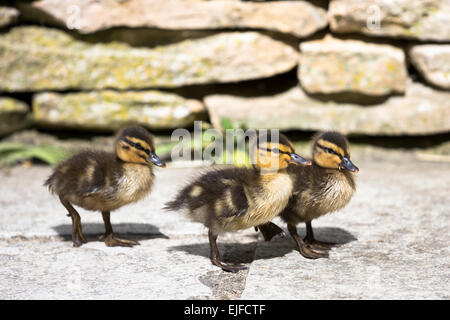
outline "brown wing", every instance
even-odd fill
[[[52,192],[65,197],[80,200],[85,197],[100,197],[108,200],[114,192],[114,180],[120,173],[121,168],[113,154],[103,152],[85,151],[79,153],[60,164],[46,182]]]
[[[216,217],[223,217],[240,216],[246,213],[248,209],[248,201],[245,194],[244,189],[245,184],[249,182],[250,179],[254,179],[254,174],[252,169],[231,167],[229,168],[211,169],[201,175],[192,183],[181,190],[173,201],[166,203],[165,210],[178,210],[186,208],[195,215],[195,211],[201,208],[206,208],[209,215]]]

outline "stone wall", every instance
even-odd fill
[[[301,131],[338,130],[348,134],[369,135],[422,135],[446,133],[450,132],[450,0],[341,0],[321,1],[157,0],[42,0],[32,1],[18,0],[0,8],[0,134],[4,135],[31,125],[38,127],[112,131],[125,124],[138,123],[153,130],[191,127],[195,119],[207,119],[217,128],[224,117],[237,127],[276,128]],[[19,99],[32,96],[28,107]]]

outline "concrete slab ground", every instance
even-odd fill
[[[108,248],[96,236],[104,231],[101,214],[80,210],[84,232],[89,242],[79,248],[73,248],[70,240],[71,222],[57,198],[49,194],[42,184],[51,171],[50,167],[36,165],[30,168],[16,167],[8,172],[0,171],[0,299],[413,299],[450,299],[450,196],[450,164],[421,162],[409,157],[399,157],[394,160],[373,157],[360,159],[357,192],[349,205],[343,210],[313,222],[316,239],[339,242],[342,246],[332,249],[329,259],[305,260],[295,249],[293,241],[288,237],[266,242],[252,229],[229,234],[219,237],[219,248],[226,261],[246,263],[250,269],[235,274],[225,273],[209,263],[209,248],[206,229],[200,225],[189,221],[179,213],[161,211],[163,204],[196,173],[198,169],[167,168],[156,171],[157,179],[153,193],[143,201],[123,208],[111,214],[113,229],[123,237],[138,240],[142,245],[132,248]],[[304,225],[298,225],[299,233],[304,234]],[[281,221],[277,219],[276,223],[285,228]]]

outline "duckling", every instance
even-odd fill
[[[356,186],[354,173],[360,171],[350,160],[349,142],[345,136],[337,132],[325,132],[317,135],[313,138],[313,162],[311,167],[289,167],[288,172],[295,177],[295,185],[293,195],[285,209],[280,213],[280,217],[287,223],[289,233],[295,241],[301,255],[307,258],[314,259],[328,256],[328,251],[334,244],[315,240],[312,227],[311,221],[321,216],[341,209],[348,204],[355,191]],[[296,225],[301,222],[305,222],[307,234],[302,240],[297,233]],[[270,233],[271,229],[265,232]]]
[[[225,271],[234,272],[245,269],[244,265],[235,265],[222,262],[216,242],[219,235],[225,232],[231,232],[268,223],[284,209],[294,188],[294,182],[286,169],[290,163],[296,163],[302,165],[311,165],[310,161],[303,158],[296,154],[292,145],[284,135],[280,134],[278,141],[271,136],[262,139],[260,134],[252,143],[251,153],[255,163],[252,167],[226,167],[211,169],[204,173],[178,193],[173,201],[167,203],[164,209],[174,211],[183,210],[191,220],[205,225],[208,229],[211,262]]]
[[[81,221],[80,216],[72,205],[76,205],[84,209],[102,212],[106,232],[103,236],[106,246],[125,246],[129,247],[140,244],[136,241],[121,239],[114,235],[110,220],[110,212],[130,203],[137,202],[150,192],[153,185],[154,178],[152,164],[161,167],[166,166],[155,153],[155,147],[152,135],[145,129],[141,127],[128,127],[119,131],[115,139],[115,152],[94,151],[83,151],[75,155],[58,165],[44,184],[48,187],[51,192],[58,195],[60,200],[72,219],[72,239],[74,247],[78,247],[87,242],[82,233]]]

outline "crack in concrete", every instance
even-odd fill
[[[247,266],[247,270],[242,270],[236,273],[232,273],[223,271],[218,268],[217,271],[211,271],[199,278],[201,282],[212,289],[212,293],[211,300],[239,300],[244,290],[251,263],[254,261],[258,242],[250,242],[252,243],[247,243],[235,245],[229,244],[222,245],[223,254],[224,261],[236,263],[241,263]]]
[[[229,261],[235,263],[245,264],[248,268],[237,273],[232,273],[223,271],[218,268],[214,271],[210,271],[199,277],[200,282],[209,287],[212,291],[212,296],[193,296],[189,299],[196,300],[202,300],[206,299],[219,300],[239,300],[244,290],[251,263],[254,261],[257,247],[259,241],[247,242],[247,237],[238,237],[232,239],[237,242],[230,243],[230,240],[220,244],[224,261]],[[67,235],[43,236],[33,236],[29,237],[21,235],[17,235],[10,237],[1,237],[0,241],[4,241],[8,243],[30,242],[37,241],[41,243],[58,242],[70,242],[71,236]],[[176,235],[169,238],[172,239],[206,238],[204,236],[192,235],[184,235],[182,236]],[[87,234],[86,237],[89,241],[102,241],[97,239],[97,235]],[[139,236],[139,234],[128,233],[121,235],[130,237]],[[243,243],[238,241],[243,239]]]

